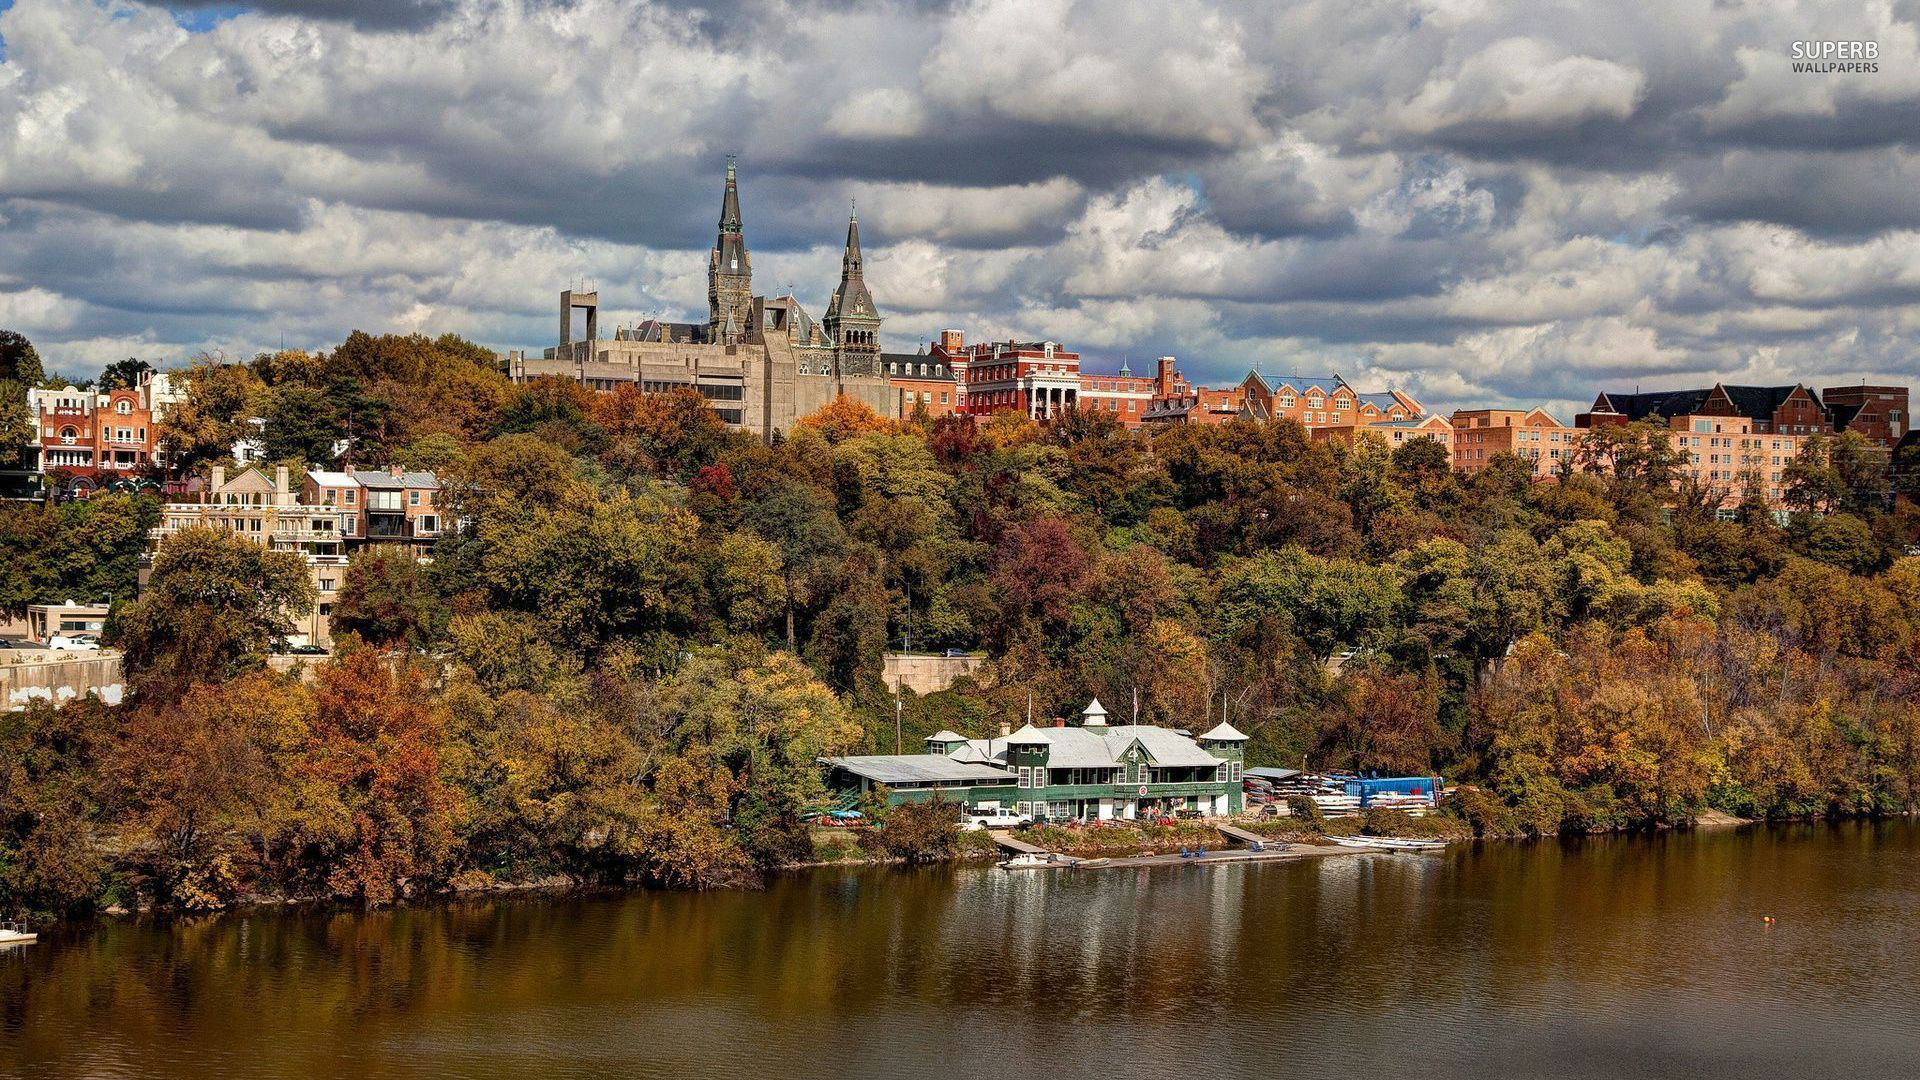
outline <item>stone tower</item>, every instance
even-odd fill
[[[823,321],[823,326],[834,348],[837,369],[841,375],[864,376],[878,375],[880,370],[878,330],[881,320],[864,280],[856,214],[850,213],[850,217],[840,285],[829,302]]]
[[[749,336],[752,305],[750,258],[744,241],[734,160],[728,159],[722,209],[716,246],[711,251],[709,273],[709,341],[733,344]]]

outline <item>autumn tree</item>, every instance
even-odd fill
[[[448,723],[447,709],[430,694],[420,671],[406,663],[391,663],[369,649],[350,650],[322,668],[312,691],[314,712],[293,770],[302,801],[271,839],[281,877],[297,892],[312,889],[373,906],[430,890],[443,881],[453,865],[457,800],[440,775],[441,749]]]
[[[841,393],[813,413],[800,419],[799,426],[819,431],[831,443],[837,443],[856,436],[890,430],[893,425],[864,402]]]
[[[252,671],[222,685],[195,684],[178,701],[134,707],[105,769],[113,784],[121,865],[137,891],[158,908],[200,910],[224,907],[257,881],[254,851],[248,839],[271,832],[296,796],[287,771],[307,735],[309,701],[298,683],[284,676]]]
[[[444,634],[449,613],[418,559],[410,551],[400,547],[378,546],[367,548],[351,556],[330,616],[334,633],[354,633],[372,645],[424,647]]]

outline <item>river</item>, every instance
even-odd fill
[[[184,921],[108,920],[0,954],[0,1074],[40,1077],[775,1077],[1622,1077],[1905,1077],[1920,1072],[1920,824],[1905,822],[1755,828],[1544,843],[1461,845],[1442,855],[1355,855],[1264,865],[1009,874],[989,867],[828,870],[789,875],[764,892],[490,900],[367,914],[270,910]]]

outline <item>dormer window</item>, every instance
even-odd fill
[[[132,406],[130,401],[121,398],[116,404],[116,412],[121,415],[130,415]]]

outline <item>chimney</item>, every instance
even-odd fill
[[[276,505],[284,505],[288,494],[289,478],[289,470],[285,465],[276,467],[274,476],[275,492],[274,501]]]
[[[1053,719],[1053,726],[1057,728],[1065,728],[1066,723],[1064,718],[1057,717]]]
[[[354,476],[354,467],[351,461],[349,461],[344,464],[343,470],[346,476]]]
[[[209,495],[217,494],[218,490],[226,483],[226,468],[222,465],[214,465],[212,469],[209,484]]]
[[[999,726],[999,734],[1001,738],[1005,738],[1011,735],[1011,728],[1009,723],[1003,720]]]

